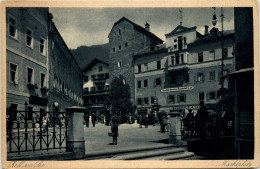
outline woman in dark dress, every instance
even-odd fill
[[[117,145],[118,130],[118,125],[119,121],[117,117],[118,116],[115,116],[112,121],[113,123],[112,127],[111,125],[111,130],[113,134],[113,144],[116,145]]]

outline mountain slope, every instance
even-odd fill
[[[71,51],[77,62],[81,68],[81,69],[87,64],[94,58],[96,57],[102,60],[107,61],[109,60],[109,44],[103,44],[103,45],[85,46],[81,46],[76,49],[71,49]]]

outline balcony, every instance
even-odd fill
[[[179,64],[171,65],[173,64],[169,65],[168,69],[169,71],[172,70],[181,70],[179,71],[184,70],[188,71],[189,69],[189,65],[186,63],[181,63],[183,64]]]

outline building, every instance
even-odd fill
[[[48,97],[46,89],[49,88],[48,73],[48,60],[49,54],[47,50],[49,46],[48,41],[48,28],[49,24],[47,15],[48,13],[48,8],[6,8],[6,78],[6,94],[6,107],[15,110],[25,110],[25,105],[28,105],[28,111],[38,111],[47,109]]]
[[[101,115],[101,114],[105,115],[109,111],[106,107],[105,105],[105,101],[108,96],[109,92],[109,83],[110,85],[109,78],[109,66],[108,62],[102,60],[97,58],[95,58],[87,64],[83,69],[84,76],[83,93],[84,107],[86,107],[88,112],[92,114],[96,112],[96,115]]]
[[[64,112],[66,107],[77,106],[83,106],[83,101],[82,97],[83,91],[82,87],[83,85],[83,73],[81,69],[75,59],[70,50],[67,46],[60,34],[54,23],[51,20],[51,26],[49,42],[50,43],[49,72],[49,81],[50,85],[49,86],[48,107],[53,109],[53,104],[58,102],[59,110]],[[52,20],[52,15],[49,13],[49,19]]]
[[[254,145],[255,141],[254,132],[254,118],[255,118],[254,114],[255,110],[254,101],[254,96],[255,91],[254,84],[254,60],[253,25],[253,7],[244,7],[242,8],[234,8],[235,24],[235,72],[229,74],[230,81],[235,83],[235,142],[236,158],[241,159],[254,159]]]
[[[52,16],[49,12],[49,8],[6,8],[6,71],[7,95],[6,102],[7,108],[14,110],[19,110],[24,111],[27,106],[30,118],[31,111],[52,111],[54,101],[58,103],[61,111],[64,111],[64,107],[82,104],[82,73],[74,58],[59,33],[57,29],[51,20]]]
[[[121,74],[124,78],[125,83],[129,84],[130,88],[131,95],[131,99],[134,103],[135,92],[134,94],[135,89],[134,78],[134,69],[133,58],[134,54],[140,50],[146,48],[148,48],[153,51],[155,46],[164,42],[154,34],[150,32],[150,26],[147,22],[144,28],[124,17],[115,22],[108,36],[110,49],[109,64],[110,79],[113,80],[114,77],[119,77]]]
[[[157,46],[156,50],[152,52],[145,52],[141,51],[134,56],[135,60],[135,77],[137,113],[148,113],[152,110],[152,106],[154,103],[154,97],[158,98],[158,104],[161,105],[160,110],[168,112],[178,111],[187,112],[186,110],[191,109],[195,112],[198,110],[200,100],[204,100],[210,111],[214,111],[216,109],[217,97],[217,91],[221,88],[220,79],[222,75],[221,72],[221,34],[216,27],[209,31],[207,26],[205,26],[205,34],[203,35],[196,31],[196,27],[189,28],[179,25],[171,32],[165,35],[166,37],[166,45]],[[233,71],[233,55],[232,55],[234,44],[234,33],[227,31],[224,36],[224,68],[225,74]]]

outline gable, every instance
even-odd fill
[[[196,30],[197,27],[196,26],[188,28],[181,25],[178,25],[174,30],[167,34],[164,35],[167,37],[178,33],[194,30]]]

